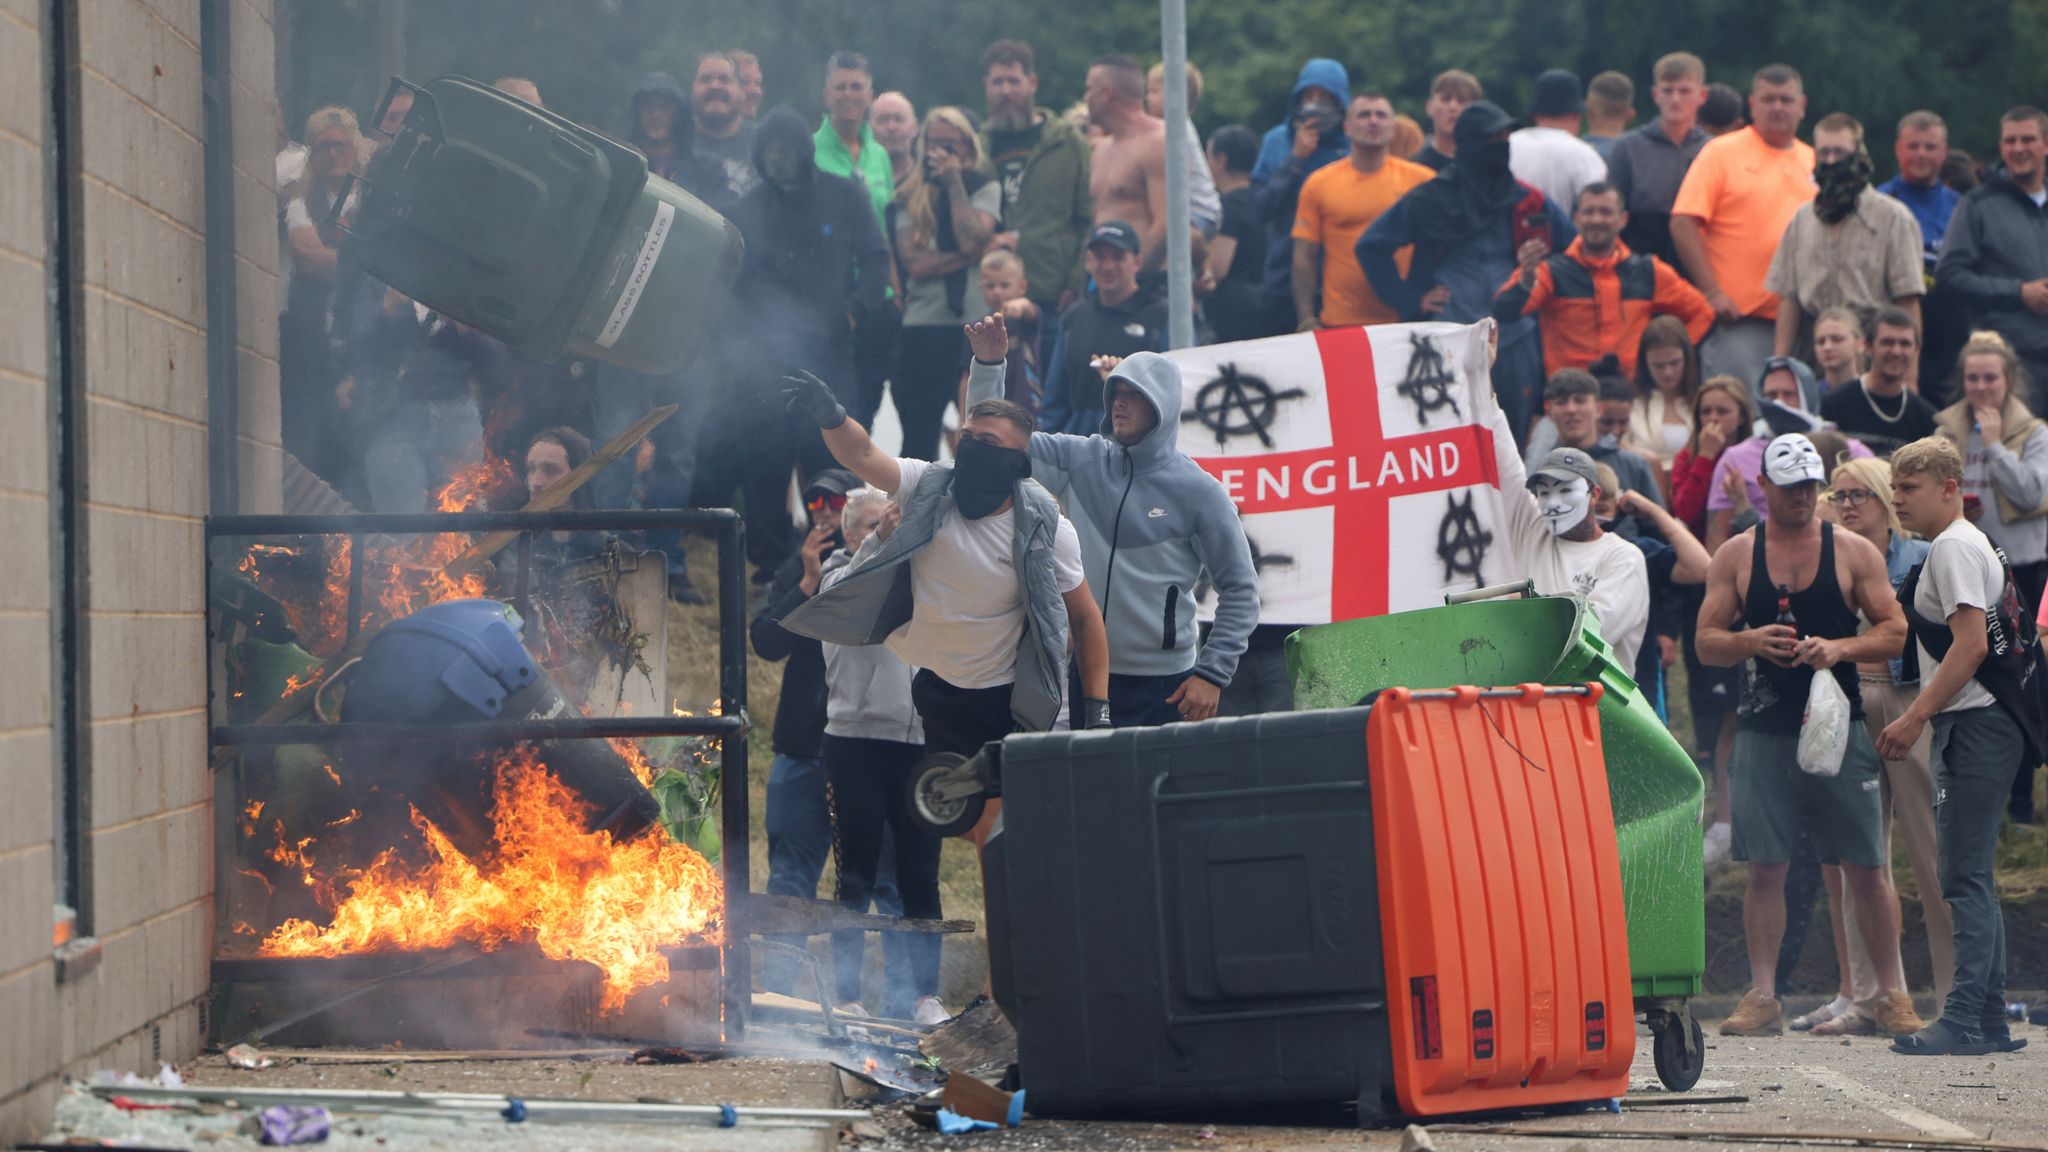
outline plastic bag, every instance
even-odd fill
[[[1849,702],[1833,672],[1823,671],[1813,675],[1797,747],[1797,762],[1803,771],[1820,777],[1834,777],[1839,773],[1846,751],[1851,723]]]

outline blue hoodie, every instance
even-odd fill
[[[1342,64],[1330,58],[1313,58],[1303,66],[1289,98],[1289,117],[1266,133],[1251,175],[1257,201],[1267,232],[1263,284],[1266,296],[1291,300],[1292,230],[1300,186],[1308,174],[1348,154],[1349,145],[1340,127],[1326,134],[1321,144],[1305,161],[1295,161],[1292,154],[1294,130],[1291,117],[1306,90],[1317,87],[1336,94],[1340,109],[1348,109],[1350,98],[1348,72]]]
[[[1256,574],[1237,510],[1219,483],[1177,447],[1184,394],[1178,368],[1165,355],[1140,351],[1124,359],[1112,376],[1136,387],[1150,400],[1161,419],[1144,439],[1129,448],[1114,439],[1106,412],[1097,436],[1037,432],[1031,438],[1032,477],[1059,498],[1079,536],[1087,581],[1104,610],[1113,674],[1155,677],[1193,673],[1222,688],[1229,684],[1260,614]],[[1197,652],[1195,585],[1206,567],[1219,598],[1208,642]],[[1004,367],[974,360],[969,372],[967,404],[1002,395]]]

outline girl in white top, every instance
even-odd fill
[[[1668,503],[1670,488],[1670,475],[1675,455],[1691,440],[1694,400],[1700,381],[1698,357],[1681,319],[1667,315],[1653,318],[1644,329],[1636,360],[1635,381],[1640,392],[1632,412],[1627,445],[1656,458]]]

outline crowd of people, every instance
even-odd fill
[[[1684,51],[1662,57],[1647,76],[1655,114],[1637,126],[1633,78],[1544,71],[1518,118],[1460,69],[1435,76],[1419,120],[1322,57],[1300,68],[1283,122],[1265,131],[1164,121],[1164,70],[1115,53],[1090,64],[1081,101],[1061,112],[1041,102],[1033,47],[1005,38],[982,54],[982,105],[917,108],[849,51],[824,61],[821,123],[761,103],[760,63],[743,51],[703,54],[688,85],[656,72],[631,92],[624,132],[651,167],[733,220],[747,247],[721,340],[695,364],[663,378],[582,362],[536,364],[347,268],[345,183],[374,150],[347,108],[320,108],[281,159],[285,444],[299,460],[372,509],[415,510],[448,471],[485,453],[558,467],[570,434],[606,441],[660,402],[687,408],[592,492],[598,506],[739,506],[763,596],[752,634],[760,658],[786,661],[769,792],[770,890],[810,896],[835,849],[842,901],[935,918],[939,843],[904,817],[897,793],[924,752],[970,753],[1014,730],[1142,725],[1289,707],[1277,651],[1288,621],[1261,624],[1253,560],[1227,494],[1177,446],[1182,385],[1166,350],[1167,137],[1186,135],[1198,336],[1210,342],[1422,319],[1495,325],[1496,445],[1514,557],[1541,593],[1584,596],[1606,641],[1661,713],[1680,667],[1700,764],[1713,780],[1704,856],[1749,864],[1744,922],[1753,986],[1723,1031],[1753,1035],[1786,1027],[1778,999],[1817,890],[1827,891],[1840,969],[1839,995],[1791,1028],[1892,1034],[1903,1053],[1992,1052],[2007,1044],[1994,850],[2002,820],[2031,822],[2047,701],[2034,637],[2048,575],[2048,428],[2029,405],[2048,360],[2048,114],[2023,104],[2000,118],[1995,165],[1950,149],[1940,115],[1916,110],[1897,124],[1894,177],[1878,185],[1861,122],[1838,110],[1812,124],[1797,70],[1767,65],[1741,94]],[[1896,822],[1919,882],[1941,1015],[1923,1024],[1906,992],[1889,843]],[[931,937],[891,941],[882,1010],[897,1017],[942,1018]],[[1802,769],[1795,751],[1817,674],[1849,701],[1850,738],[1829,771]],[[696,600],[679,541],[651,541],[669,554],[672,596]],[[858,940],[837,961],[837,996],[861,998]],[[885,452],[867,432],[887,399],[902,443]],[[1196,625],[1196,587],[1215,589],[1214,625]],[[507,77],[499,88],[538,106],[533,82]]]

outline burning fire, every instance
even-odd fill
[[[438,828],[414,810],[411,819],[426,841],[431,864],[413,870],[387,848],[368,868],[346,876],[346,891],[326,927],[297,919],[285,921],[264,940],[262,953],[275,956],[330,956],[368,951],[437,949],[468,942],[489,951],[511,942],[531,941],[549,958],[584,960],[604,972],[601,1009],[618,1012],[632,991],[667,981],[670,967],[662,949],[686,943],[715,944],[722,929],[722,888],[717,871],[702,855],[656,831],[619,844],[606,832],[585,832],[586,806],[528,750],[498,764],[493,787],[494,848],[488,859],[474,862],[458,852]],[[296,857],[311,866],[304,842],[295,845]]]
[[[479,860],[468,857],[414,807],[409,817],[425,843],[425,864],[412,863],[388,847],[366,867],[315,861],[316,837],[288,833],[283,820],[269,820],[276,844],[262,854],[298,879],[330,922],[288,919],[264,936],[260,952],[270,956],[313,957],[471,945],[490,951],[510,943],[530,942],[549,958],[587,961],[603,972],[602,1011],[617,1012],[633,991],[667,981],[670,967],[662,949],[686,944],[717,944],[723,929],[723,891],[718,871],[700,853],[657,830],[620,844],[608,832],[586,832],[587,806],[528,749],[500,760],[493,775],[492,849]],[[487,597],[486,568],[451,577],[446,567],[470,546],[463,533],[364,540],[363,555],[353,558],[347,537],[330,538],[316,574],[293,547],[253,545],[238,567],[285,606],[306,649],[330,659],[347,640],[350,561],[363,564],[357,630],[366,631],[444,599]],[[505,461],[489,456],[455,476],[432,500],[438,511],[477,509],[516,478]],[[609,742],[645,786],[661,771],[634,741],[620,739]],[[263,801],[251,800],[240,816],[244,836],[253,839],[265,820]],[[323,671],[316,668],[290,678],[283,694],[299,693]],[[331,830],[354,823],[362,814],[352,807],[323,826]],[[332,765],[321,766],[330,780],[342,782]],[[243,922],[232,930],[257,934]]]
[[[376,537],[366,542],[358,630],[408,614],[420,608],[449,598],[475,598],[487,595],[486,577],[480,569],[451,578],[444,569],[470,546],[466,534],[408,536],[394,541]],[[353,543],[345,536],[327,538],[317,593],[292,586],[301,577],[292,570],[304,556],[298,547],[261,543],[251,545],[237,566],[239,571],[284,604],[288,620],[306,650],[326,658],[338,651],[349,635],[348,602]],[[459,512],[484,508],[491,494],[509,487],[515,479],[510,463],[491,455],[459,471],[432,499],[436,511]],[[314,679],[310,671],[290,678],[284,691],[287,696],[303,688]]]

